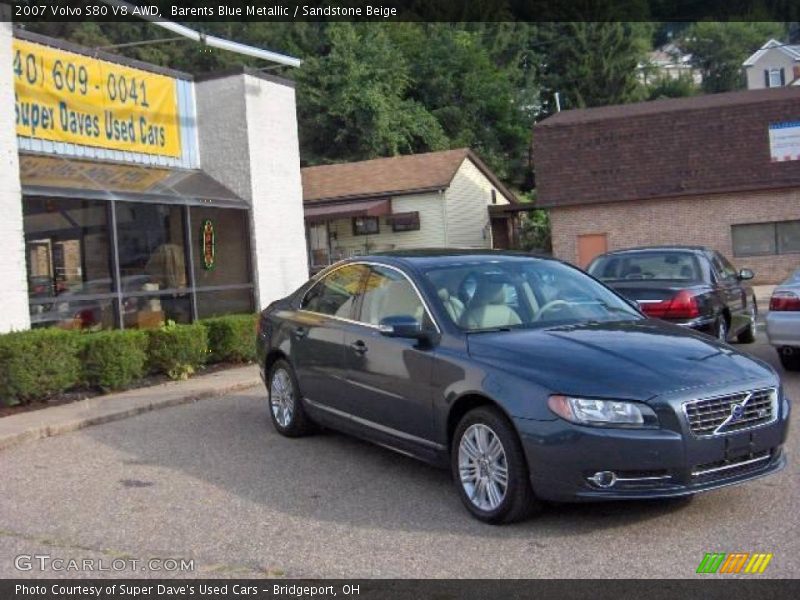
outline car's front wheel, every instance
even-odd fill
[[[275,362],[270,369],[267,381],[269,412],[274,427],[281,434],[288,437],[298,437],[312,433],[314,425],[304,410],[295,374],[290,364],[282,359]]]
[[[477,518],[488,523],[508,523],[524,519],[540,506],[531,488],[527,463],[517,433],[504,415],[493,407],[479,407],[466,414],[456,428],[451,450],[451,464],[453,476],[460,496],[467,509]]]

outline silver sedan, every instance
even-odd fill
[[[766,330],[770,344],[777,348],[783,367],[788,370],[800,370],[800,270],[797,270],[786,280],[775,288],[770,301],[769,311],[766,316]]]

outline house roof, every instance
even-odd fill
[[[770,125],[797,121],[800,108],[800,87],[783,87],[561,112],[534,126],[533,142],[537,187],[537,204],[541,206],[561,206],[649,199],[800,187],[800,160],[772,160]]]
[[[468,148],[450,150],[331,165],[302,168],[303,200],[305,204],[375,198],[429,192],[448,188],[464,160],[469,159],[510,202],[514,203],[518,200],[498,179],[486,165]]]
[[[800,45],[794,45],[784,44],[774,39],[771,39],[758,50],[742,63],[745,68],[753,66],[764,54],[766,54],[769,50],[776,49],[782,52],[794,60],[800,61]]]

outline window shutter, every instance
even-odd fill
[[[769,70],[765,68],[764,73],[764,77],[765,87],[768,88],[770,87],[770,77]]]
[[[780,78],[781,86],[785,86],[786,82],[785,81],[785,70],[786,69],[782,68],[780,70]]]

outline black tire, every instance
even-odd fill
[[[280,359],[271,366],[267,379],[268,411],[270,419],[277,432],[287,437],[299,437],[312,434],[316,427],[305,411],[294,370],[286,360]],[[288,384],[292,400],[292,407],[291,414],[287,415],[285,410],[286,404],[280,405],[276,411],[276,403],[281,402],[277,397],[273,398],[273,384],[277,378],[281,378],[281,387]],[[282,407],[285,412],[280,412]]]
[[[800,371],[800,348],[794,348],[792,354],[788,355],[783,353],[783,348],[779,348],[778,351],[780,361],[784,369],[788,371]]]
[[[466,414],[456,427],[451,448],[451,470],[458,493],[467,510],[479,520],[492,524],[509,523],[522,520],[541,509],[541,503],[537,500],[531,487],[528,466],[517,432],[505,416],[495,408],[483,405]],[[501,444],[505,457],[504,463],[507,471],[507,486],[501,500],[497,506],[491,509],[482,509],[471,500],[462,482],[459,458],[461,441],[467,431],[475,425],[481,425],[486,427],[494,434]]]
[[[747,328],[737,335],[737,342],[744,344],[754,343],[756,340],[755,332],[757,313],[757,306],[755,298],[752,298],[752,302],[753,312],[751,321]]]

